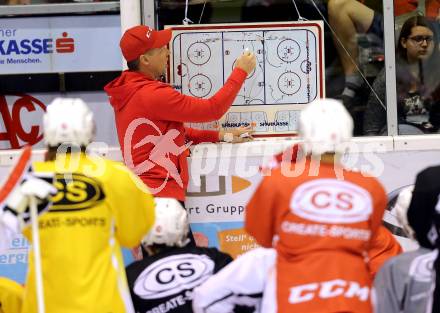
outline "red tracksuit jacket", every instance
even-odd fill
[[[130,168],[141,178],[155,196],[164,197],[170,197],[184,201],[188,180],[187,155],[188,157],[187,143],[197,144],[203,142],[218,142],[218,132],[198,130],[184,127],[184,123],[195,122],[208,122],[220,119],[230,107],[246,78],[246,72],[236,67],[223,87],[212,97],[208,99],[200,99],[184,95],[175,90],[168,84],[152,79],[141,73],[130,71],[125,71],[117,78],[105,86],[110,102],[114,109],[118,137],[125,163]]]

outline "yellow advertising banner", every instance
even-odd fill
[[[245,232],[244,228],[239,228],[237,229],[233,229],[223,230],[218,232],[219,248],[220,250],[225,252],[229,254],[234,258],[246,252],[259,246],[256,242],[254,238]]]

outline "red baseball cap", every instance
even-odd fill
[[[147,26],[139,25],[126,30],[122,37],[120,41],[120,47],[123,55],[127,62],[135,60],[140,56],[149,50],[155,48],[159,48],[164,46],[170,42],[171,38],[171,29],[161,30],[163,31],[157,31]]]

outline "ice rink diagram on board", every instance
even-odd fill
[[[247,48],[256,55],[257,65],[254,71],[248,75],[231,108],[220,121],[200,124],[190,124],[190,126],[203,129],[232,128],[253,123],[256,132],[261,134],[294,133],[297,129],[298,112],[308,103],[324,96],[323,26],[320,21],[309,21],[305,22],[236,24],[220,25],[173,26],[173,35],[170,48],[171,55],[169,73],[171,83],[181,93],[200,98],[211,98],[224,84],[234,68],[236,58]]]

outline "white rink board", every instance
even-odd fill
[[[173,37],[171,41],[170,80],[176,89],[185,94],[201,98],[210,98],[223,86],[233,69],[236,58],[247,48],[257,56],[257,67],[247,78],[228,113],[218,123],[198,124],[191,124],[194,128],[213,129],[220,126],[226,128],[255,123],[255,129],[258,134],[285,134],[294,133],[297,129],[298,112],[306,104],[318,98],[324,97],[323,51],[322,22],[318,21],[307,22],[249,24],[189,26],[173,26]]]

